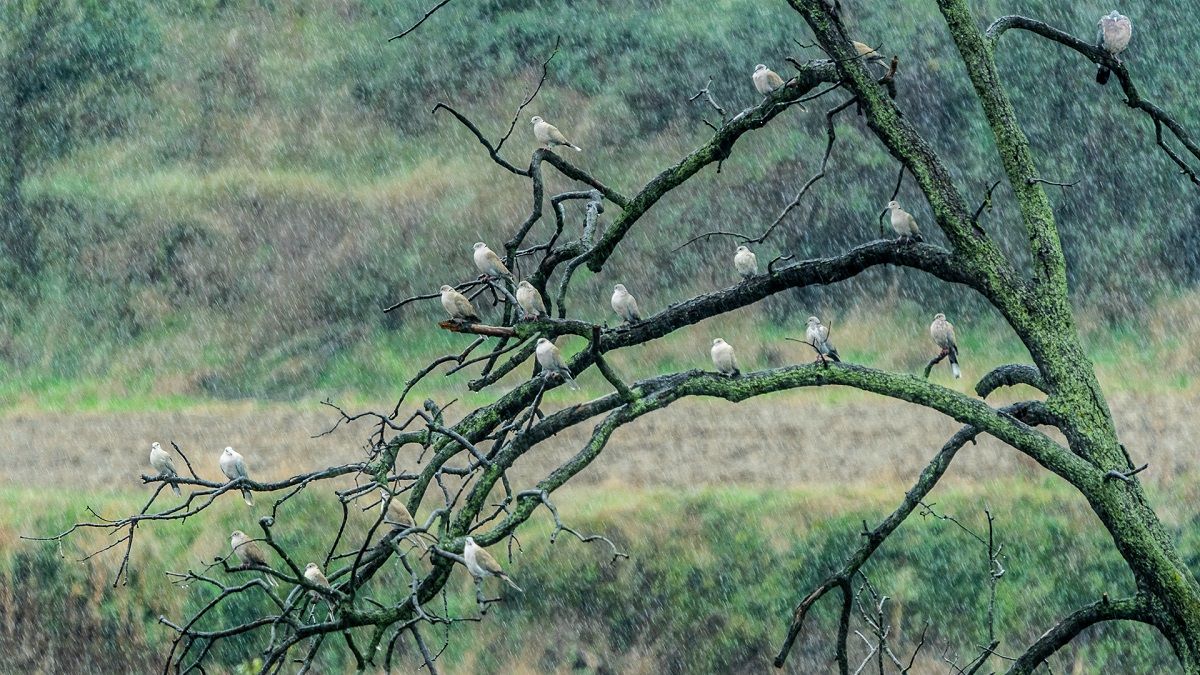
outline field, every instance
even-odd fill
[[[633,557],[610,566],[604,546],[583,545],[566,536],[550,547],[548,518],[536,517],[509,565],[528,593],[509,598],[481,624],[456,628],[442,664],[446,672],[766,672],[788,614],[802,588],[827,571],[855,544],[861,521],[875,522],[893,508],[939,440],[953,431],[955,424],[910,406],[856,395],[828,398],[818,392],[772,397],[753,407],[690,400],[621,430],[600,457],[557,500],[568,524],[612,538]],[[85,515],[87,505],[108,516],[138,508],[145,493],[138,481],[150,439],[176,439],[203,475],[215,475],[215,451],[228,442],[242,449],[256,475],[266,478],[343,460],[357,448],[363,431],[352,429],[313,439],[337,418],[324,406],[210,404],[207,408],[153,413],[5,414],[3,444],[17,452],[1,473],[3,511],[17,515],[0,526],[7,593],[0,600],[0,673],[30,669],[69,670],[80,663],[112,663],[102,645],[120,639],[140,672],[156,667],[167,632],[153,621],[201,602],[203,590],[169,587],[160,571],[197,566],[224,552],[228,529],[251,526],[239,500],[227,500],[213,521],[140,528],[131,585],[108,589],[118,559],[110,554],[79,566],[80,544],[56,546],[17,540],[18,535],[43,534]],[[931,497],[939,509],[980,528],[984,507],[995,513],[1009,571],[1001,584],[998,623],[1005,648],[1013,652],[1068,609],[1108,593],[1114,598],[1132,589],[1086,506],[1041,470],[988,438],[961,452],[944,483]],[[890,597],[895,646],[909,650],[927,621],[932,639],[915,673],[945,672],[943,656],[968,658],[984,627],[957,617],[978,607],[984,592],[981,554],[964,534],[938,521],[913,517],[868,572]],[[1185,556],[1199,555],[1188,505],[1196,502],[1196,398],[1180,392],[1151,395],[1119,394],[1111,401],[1129,452],[1152,467],[1142,474],[1166,523],[1178,533]],[[1165,647],[1148,631],[1097,629],[1054,661],[1055,672],[1150,671],[1167,663]],[[786,672],[824,672],[831,654],[826,640],[833,618],[826,606]],[[537,479],[582,441],[574,432],[555,439],[513,473],[517,487]],[[307,528],[330,522],[337,514],[328,495],[311,494],[288,516]],[[219,653],[218,664],[231,669],[254,658],[254,645],[238,641]],[[451,610],[474,613],[466,580],[452,585]],[[60,619],[51,631],[31,630],[39,607],[54,607]],[[72,632],[90,635],[84,642],[66,639]],[[335,659],[324,663],[332,671],[346,666]]]

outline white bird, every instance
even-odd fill
[[[463,555],[468,570],[476,579],[481,581],[486,577],[492,576],[499,577],[519,592],[523,591],[500,566],[496,560],[483,548],[477,545],[469,535],[465,540]]]
[[[380,489],[381,497],[381,509],[384,515],[384,523],[401,527],[407,529],[415,526],[415,521],[403,502],[401,498],[390,495],[387,490]]]
[[[756,255],[743,245],[737,247],[734,258],[734,264],[737,272],[744,280],[756,275],[758,271]]]
[[[922,238],[919,229],[914,217],[909,213],[903,210],[897,201],[893,200],[888,203],[886,208],[890,210],[890,220],[893,230],[903,239]]]
[[[316,586],[332,590],[332,586],[320,568],[316,563],[310,562],[306,566],[303,574],[306,580]]]
[[[239,530],[234,530],[231,536],[231,547],[234,553],[243,565],[259,565],[270,568],[266,558],[261,548],[243,532]],[[266,581],[273,586],[279,586],[272,575],[264,574]]]
[[[616,284],[611,299],[611,305],[614,311],[627,323],[631,323],[642,320],[640,314],[636,300],[627,290],[623,284]]]
[[[442,306],[452,319],[477,323],[481,320],[467,297],[448,285],[442,285],[440,289]]]
[[[477,242],[474,244],[473,257],[474,263],[479,271],[483,274],[490,277],[506,278],[511,280],[514,277],[496,253],[489,248],[484,242]]]
[[[859,55],[868,63],[883,63],[884,57],[868,45],[857,41],[851,40],[852,44]]]
[[[930,327],[930,335],[937,346],[942,350],[940,355],[949,357],[953,375],[957,379],[962,376],[957,356],[958,352],[953,324],[947,321],[944,313],[937,313]]]
[[[826,357],[836,362],[840,362],[840,357],[836,349],[829,340],[829,328],[821,323],[820,318],[811,315],[807,320],[806,338],[809,344],[813,346],[819,355],[821,361]]]
[[[731,377],[738,377],[740,373],[733,347],[720,338],[713,339],[713,341],[710,353],[714,365],[719,372]]]
[[[558,128],[548,123],[541,116],[533,116],[531,120],[533,127],[534,134],[537,140],[548,148],[552,148],[559,145],[569,147],[577,151],[581,152],[581,148],[568,141]]]
[[[515,293],[517,302],[525,317],[534,319],[546,316],[547,312],[542,296],[534,286],[527,280],[522,280],[518,285]]]
[[[559,350],[551,341],[545,338],[539,338],[536,344],[536,359],[538,363],[545,372],[556,373],[564,379],[571,389],[575,390],[579,388],[572,376],[569,368],[563,359]]]
[[[176,477],[178,474],[171,457],[161,446],[159,442],[153,442],[151,448],[149,457],[151,466],[158,471],[161,477]],[[175,495],[181,495],[181,491],[177,483],[170,483],[171,487]]]
[[[765,96],[770,94],[775,91],[784,86],[785,82],[778,74],[768,68],[763,64],[757,64],[752,75],[753,84],[757,92]]]
[[[248,474],[243,456],[231,447],[226,447],[219,459],[219,466],[223,474],[231,481],[244,478],[248,479]],[[248,505],[253,505],[253,496],[251,491],[247,488],[243,487],[241,490],[244,501]]]
[[[1126,49],[1131,39],[1132,29],[1130,19],[1114,10],[1099,20],[1097,26],[1097,46],[1103,48],[1114,58]],[[1101,63],[1098,69],[1096,80],[1099,84],[1106,84],[1111,73],[1110,69]]]

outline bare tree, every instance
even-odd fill
[[[887,599],[863,575],[863,565],[913,512],[938,516],[923,500],[947,470],[957,451],[980,434],[992,435],[1070,484],[1091,506],[1136,580],[1137,593],[1121,599],[1100,598],[1068,615],[1008,662],[1008,673],[1028,673],[1090,625],[1108,620],[1151,624],[1170,642],[1183,672],[1200,673],[1200,587],[1148,502],[1078,335],[1069,302],[1064,258],[1050,200],[992,57],[1006,33],[1015,29],[1049,40],[1113,71],[1131,108],[1152,122],[1159,146],[1194,183],[1200,148],[1168,114],[1141,96],[1128,69],[1104,51],[1036,20],[1009,15],[980,31],[965,0],[937,0],[987,119],[1028,240],[1033,265],[1024,271],[1008,258],[977,222],[996,185],[973,210],[941,158],[907,119],[890,93],[903,81],[898,57],[881,73],[872,71],[847,37],[835,2],[788,0],[812,31],[825,58],[789,61],[794,68],[784,87],[728,119],[707,85],[700,92],[723,119],[709,140],[629,196],[544,148],[522,167],[501,154],[515,126],[546,78],[547,58],[541,81],[494,143],[470,118],[445,102],[435,106],[469,129],[498,168],[528,180],[532,208],[503,246],[507,265],[543,295],[552,317],[523,320],[508,282],[482,278],[459,283],[459,290],[496,305],[504,318],[494,324],[447,320],[441,328],[477,337],[460,352],[437,359],[413,375],[391,412],[342,413],[338,423],[365,420],[374,425],[366,458],[270,483],[142,476],[159,489],[138,515],[80,523],[55,540],[89,527],[119,533],[125,572],[138,525],[199,516],[222,494],[243,489],[279,495],[257,538],[283,563],[267,568],[257,565],[177,573],[177,578],[213,588],[212,601],[186,620],[161,619],[177,634],[164,670],[198,670],[219,640],[247,633],[260,634],[264,647],[263,672],[279,672],[293,651],[306,671],[320,648],[343,641],[359,665],[390,668],[397,639],[410,639],[432,673],[437,659],[420,630],[480,618],[492,601],[478,585],[478,615],[450,616],[442,599],[468,535],[484,546],[508,540],[537,509],[546,507],[560,532],[606,544],[615,558],[622,554],[608,539],[580,534],[564,524],[550,497],[597,457],[617,428],[687,397],[711,397],[737,401],[794,388],[836,385],[855,388],[929,407],[966,425],[937,452],[894,511],[875,527],[864,526],[860,548],[798,602],[775,663],[782,667],[813,605],[831,591],[841,596],[839,630],[831,645],[840,673],[851,672],[847,644],[856,605],[869,635],[862,635],[877,665],[908,673],[917,654],[905,661],[891,651],[883,609]],[[678,302],[647,318],[612,329],[571,317],[570,283],[582,265],[599,274],[628,234],[662,197],[706,168],[729,158],[738,140],[807,101],[844,97],[826,111],[826,161],[836,145],[835,123],[840,113],[853,108],[924,195],[948,246],[913,241],[871,240],[836,256],[793,262],[781,256],[738,284]],[[1034,363],[1001,366],[978,381],[976,399],[909,374],[826,360],[728,376],[699,369],[625,382],[606,359],[608,354],[651,341],[787,290],[840,282],[879,265],[903,265],[973,290],[998,310],[1027,349]],[[468,388],[481,392],[530,360],[537,339],[576,336],[589,344],[567,364],[575,375],[595,366],[613,392],[551,413],[541,410],[544,393],[563,384],[559,376],[541,373],[452,423],[432,400],[406,415],[406,396],[419,381],[442,366],[450,373],[480,366]],[[300,562],[274,536],[279,513],[296,493],[353,475],[355,485],[335,491],[343,506],[342,527],[328,539],[324,564],[332,588],[305,581]],[[506,472],[547,438],[599,418],[580,451],[532,486],[513,486]],[[436,508],[410,527],[388,524],[381,513],[365,534],[345,527],[351,507],[376,507],[380,485],[403,497],[411,513],[436,501]],[[205,618],[213,608],[245,592],[266,595],[273,610],[238,625],[211,626]],[[1045,397],[996,408],[983,401],[996,388],[1027,384]],[[987,539],[963,526],[986,547],[993,589],[1004,569],[988,516]],[[542,175],[548,168],[579,184],[578,189],[547,196]],[[401,592],[371,583],[386,566],[399,566],[408,581]],[[154,507],[168,480],[191,490],[183,505]],[[760,235],[716,231],[703,235],[762,242],[785,220],[786,211]],[[976,672],[994,655],[997,639],[993,643],[957,672]],[[425,459],[418,471],[397,471],[411,454]],[[582,225],[569,225],[567,204],[581,205]],[[824,161],[819,173],[801,186],[796,202],[826,173]],[[388,311],[438,296],[432,292],[399,302]],[[284,583],[285,594],[257,577],[260,572]],[[548,237],[536,243],[527,240],[540,222]],[[1063,444],[1037,427],[1060,430]],[[447,3],[432,8],[411,31]],[[418,537],[435,541],[426,552]],[[255,577],[231,575],[253,569]],[[329,612],[311,611],[319,601]]]

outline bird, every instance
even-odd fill
[[[401,527],[407,529],[415,527],[415,521],[401,499],[392,495],[386,490],[380,489],[382,499],[381,504],[381,509],[384,515],[384,523]]]
[[[961,370],[957,359],[958,351],[953,324],[946,320],[944,313],[937,313],[930,327],[930,335],[936,345],[942,350],[941,355],[949,357],[953,375],[956,379],[961,377]]]
[[[864,43],[852,40],[851,42],[858,54],[868,63],[883,63],[884,57],[868,45]]]
[[[266,558],[261,548],[243,532],[239,530],[234,530],[231,535],[231,548],[243,565],[259,565],[269,568]],[[279,586],[271,575],[264,574],[264,577],[271,586]]]
[[[475,242],[474,247],[473,256],[474,262],[478,270],[483,274],[489,277],[498,277],[512,280],[513,276],[495,252],[490,249],[484,242]]]
[[[551,149],[555,146],[566,146],[578,152],[582,152],[581,148],[568,141],[566,137],[561,133],[557,127],[548,123],[541,116],[533,116],[531,120],[535,137],[541,143],[546,147]]]
[[[491,576],[499,577],[519,592],[523,591],[500,566],[496,560],[483,548],[476,544],[472,537],[467,536],[465,540],[463,554],[469,572],[479,581],[486,577]]]
[[[314,562],[310,562],[306,565],[303,575],[312,584],[321,588],[332,589],[332,586],[318,565]]]
[[[921,235],[917,224],[913,216],[902,209],[897,201],[893,200],[887,204],[887,209],[891,211],[890,219],[893,230],[899,235],[901,240],[916,239],[920,239]]]
[[[611,300],[611,305],[614,311],[627,323],[636,322],[642,320],[635,297],[629,293],[624,285],[619,283],[614,286],[614,290]]]
[[[546,316],[547,312],[543,298],[537,289],[528,280],[522,280],[518,285],[516,291],[516,300],[525,317],[535,319]]]
[[[161,446],[159,442],[153,442],[150,451],[150,463],[153,468],[158,471],[160,476],[170,478],[178,475],[170,455]],[[175,495],[181,495],[181,491],[177,483],[172,482],[170,485]]]
[[[550,373],[555,373],[562,377],[572,390],[578,390],[578,385],[574,380],[568,367],[554,343],[545,338],[538,338],[536,345],[536,360],[543,370]]]
[[[1114,10],[1099,20],[1097,26],[1097,46],[1105,50],[1115,59],[1119,53],[1125,50],[1131,40],[1132,28],[1130,19]],[[1112,70],[1100,63],[1095,81],[1102,85],[1107,83]]]
[[[785,82],[778,74],[768,68],[763,64],[757,64],[752,75],[753,84],[757,92],[765,96],[770,94],[775,91],[784,86]]]
[[[240,479],[248,479],[248,475],[243,456],[231,447],[226,447],[223,452],[219,460],[219,466],[223,474],[232,481]],[[241,492],[244,500],[247,505],[253,506],[253,494],[248,488],[242,487]]]
[[[756,275],[758,271],[756,255],[743,245],[737,247],[734,258],[734,263],[736,271],[744,280]]]
[[[441,285],[440,292],[442,305],[452,319],[477,323],[481,320],[467,297],[448,285]]]
[[[820,318],[811,315],[807,320],[806,338],[809,344],[812,345],[818,354],[819,360],[824,361],[825,356],[836,362],[840,362],[840,357],[836,349],[829,339],[829,328],[821,323]]]
[[[721,373],[730,377],[738,377],[740,373],[733,347],[720,338],[713,339],[710,355],[717,370]]]

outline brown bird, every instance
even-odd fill
[[[304,572],[304,578],[315,586],[332,589],[332,586],[320,568],[316,563],[311,562],[306,565]]]
[[[961,377],[961,371],[958,361],[958,349],[953,325],[947,321],[944,313],[937,313],[930,327],[930,335],[935,343],[950,360],[953,375],[956,379]]]
[[[752,75],[752,81],[757,92],[765,96],[775,91],[784,86],[785,82],[778,74],[766,67],[766,64],[757,64]]]
[[[533,116],[531,120],[533,127],[535,138],[546,147],[551,149],[555,146],[563,146],[568,147],[576,151],[581,152],[581,148],[571,143],[554,125],[547,123],[541,116]]]
[[[161,446],[159,442],[153,442],[150,453],[150,462],[153,468],[156,469],[161,477],[172,478],[178,475],[170,455]],[[181,495],[181,491],[177,483],[171,482],[170,485],[175,495]]]
[[[465,540],[463,555],[469,572],[478,580],[491,576],[499,577],[519,592],[523,591],[500,566],[496,560],[483,548],[477,545],[469,535]]]
[[[258,565],[269,568],[266,557],[261,548],[242,531],[236,530],[231,533],[231,547],[234,553],[243,565]],[[271,575],[263,574],[266,581],[273,586],[279,586]]]
[[[535,319],[546,316],[547,312],[543,298],[536,288],[528,280],[522,280],[518,285],[516,292],[516,299],[519,307],[526,318]]]
[[[713,341],[710,353],[714,365],[719,372],[730,377],[738,377],[740,372],[733,347],[720,338],[713,339]]]
[[[855,48],[858,54],[868,63],[881,63],[884,61],[884,57],[868,45],[861,42],[851,40],[852,44]]]
[[[392,496],[385,490],[381,488],[381,509],[384,514],[384,523],[407,529],[415,527],[415,522],[411,514],[404,504],[402,499]]]
[[[443,285],[440,289],[440,297],[442,306],[452,319],[477,323],[481,320],[468,298],[449,285]]]

